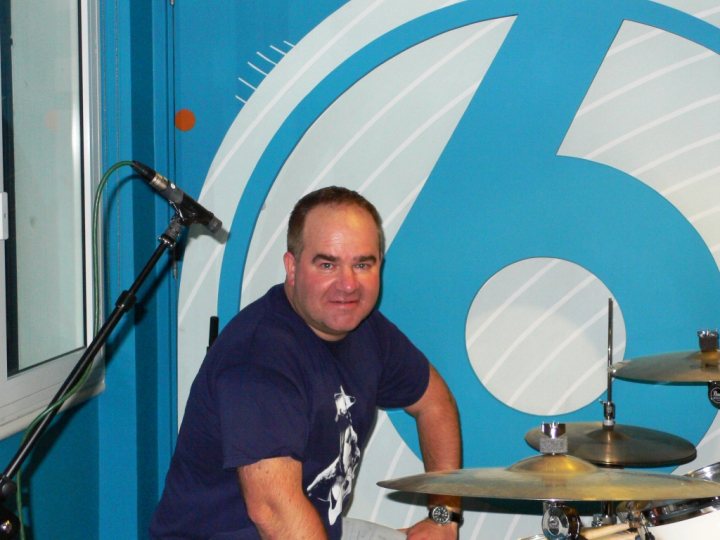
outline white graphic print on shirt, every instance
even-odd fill
[[[333,525],[341,514],[343,509],[343,501],[351,492],[356,470],[359,464],[361,453],[358,443],[358,437],[352,425],[352,421],[349,409],[355,402],[355,398],[347,395],[341,385],[339,392],[334,395],[335,403],[337,411],[335,420],[340,426],[339,441],[339,455],[332,463],[319,474],[307,488],[307,492],[309,496],[318,498],[329,502],[328,515],[329,524]]]

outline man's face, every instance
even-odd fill
[[[379,293],[382,256],[379,251],[378,229],[370,214],[362,208],[352,205],[322,205],[312,209],[306,217],[303,232],[303,249],[298,259],[288,252],[284,255],[286,274],[285,290],[293,308],[320,338],[331,341],[339,340],[359,325],[375,306]]]

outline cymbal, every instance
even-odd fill
[[[569,501],[602,501],[667,500],[708,498],[720,496],[720,483],[684,476],[601,468],[579,458],[560,454],[536,456],[522,460],[507,468],[466,469],[422,474],[378,482],[381,487],[409,492],[468,497],[526,500]]]
[[[695,351],[688,351],[684,352],[676,352],[652,356],[647,356],[614,363],[614,374],[615,378],[653,382],[711,382],[720,380],[720,352],[716,351],[705,352]]]
[[[621,467],[656,467],[686,463],[693,460],[697,454],[695,446],[681,437],[646,428],[616,424],[611,428],[605,428],[601,422],[565,423],[565,434],[567,438],[567,454],[581,458],[597,465]],[[533,449],[540,450],[541,429],[534,429],[525,434],[525,440]]]

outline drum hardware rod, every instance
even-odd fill
[[[613,367],[613,354],[614,340],[613,335],[614,323],[613,319],[614,311],[614,303],[611,296],[608,300],[608,332],[607,355],[607,400],[602,402],[603,406],[603,430],[613,430],[615,425],[615,405],[612,399]],[[593,522],[602,525],[612,525],[617,522],[617,518],[613,504],[608,501],[602,501],[599,515],[594,516]]]
[[[612,298],[608,298],[608,338],[607,361],[607,400],[602,402],[604,415],[603,424],[604,427],[610,429],[615,425],[615,405],[612,399],[612,384],[614,376],[613,365],[613,310],[614,304]]]
[[[628,521],[630,525],[634,528],[640,533],[643,540],[655,540],[654,534],[649,530],[648,525],[648,520],[642,512],[633,511],[628,517]]]

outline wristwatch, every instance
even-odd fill
[[[431,519],[436,523],[442,525],[446,525],[452,522],[458,523],[458,525],[462,525],[463,521],[462,514],[452,511],[446,506],[432,506],[429,510],[429,518]]]

